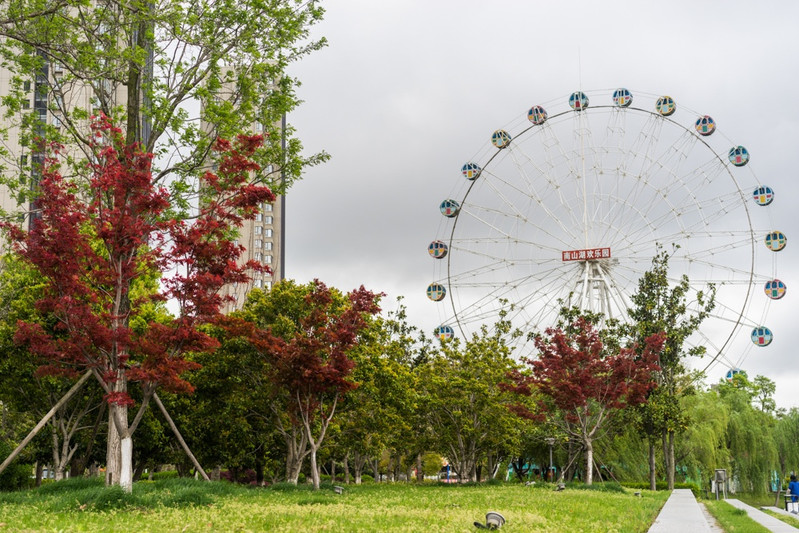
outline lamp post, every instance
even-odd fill
[[[549,445],[549,468],[547,476],[547,481],[551,481],[550,476],[555,477],[552,475],[553,467],[553,446],[556,439],[552,437],[547,437],[549,438],[545,438],[545,442]]]

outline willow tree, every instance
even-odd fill
[[[753,397],[751,383],[745,373],[741,373],[731,382],[722,382],[718,387],[721,400],[727,405],[730,412],[726,435],[726,439],[732,463],[732,475],[739,481],[742,491],[761,494],[768,491],[768,482],[773,471],[777,469],[779,461],[779,450],[774,437],[776,422],[774,417],[752,405]]]
[[[715,306],[715,288],[711,285],[706,293],[698,290],[694,295],[695,303],[689,309],[690,286],[688,276],[682,276],[674,283],[668,272],[669,253],[662,250],[652,259],[652,266],[639,281],[637,291],[632,297],[633,307],[627,311],[630,319],[629,334],[638,346],[644,346],[643,340],[654,334],[665,333],[664,347],[658,358],[659,371],[655,375],[657,386],[641,409],[640,428],[649,443],[650,489],[655,490],[655,442],[659,438],[662,446],[669,490],[674,488],[675,469],[674,442],[675,434],[687,426],[688,420],[679,404],[679,398],[690,386],[691,379],[688,375],[684,362],[687,356],[703,356],[706,351],[705,346],[687,346],[687,340],[699,327]]]

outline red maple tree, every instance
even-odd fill
[[[59,147],[54,147],[43,167],[32,221],[29,232],[11,224],[3,225],[16,253],[36,268],[46,285],[45,296],[36,302],[37,309],[56,318],[56,328],[46,329],[37,323],[19,323],[15,339],[49,362],[40,372],[75,374],[91,369],[105,392],[109,406],[108,483],[119,484],[130,491],[132,436],[157,388],[178,392],[191,392],[193,387],[180,376],[195,365],[184,357],[187,352],[213,349],[217,343],[197,327],[217,316],[224,298],[218,293],[225,284],[248,281],[247,269],[267,271],[267,267],[254,262],[237,263],[243,250],[233,239],[233,229],[255,216],[261,203],[276,198],[267,186],[252,185],[252,175],[261,169],[249,158],[264,140],[261,136],[241,136],[233,143],[219,139],[214,146],[218,172],[205,172],[201,178],[200,199],[192,221],[176,217],[168,190],[154,184],[151,170],[152,154],[142,153],[137,146],[125,146],[122,132],[103,116],[92,122],[94,160],[87,184],[64,178],[59,171]],[[148,302],[161,302],[176,301],[179,311],[173,319],[134,328],[131,324]],[[135,405],[127,384],[138,381],[143,392],[133,421],[128,420],[128,409]],[[160,278],[150,290],[136,290],[136,286]]]
[[[345,301],[318,279],[306,286],[294,288],[305,293],[299,312],[289,318],[290,311],[277,318],[281,323],[292,322],[292,326],[277,332],[268,323],[259,328],[254,322],[248,322],[249,330],[240,330],[261,356],[265,358],[271,368],[269,379],[284,400],[292,424],[296,426],[308,446],[307,450],[297,450],[294,458],[300,465],[305,452],[310,455],[311,469],[314,487],[318,490],[320,481],[317,463],[317,453],[324,439],[341,397],[358,385],[350,379],[355,362],[348,356],[348,351],[357,344],[360,332],[368,326],[368,317],[379,312],[378,302],[381,296],[361,287],[347,294]],[[283,292],[283,287],[277,286],[272,290],[277,294]],[[257,315],[257,302],[249,309]]]
[[[600,431],[618,410],[645,402],[649,391],[655,387],[654,372],[659,368],[657,362],[664,345],[665,335],[658,334],[647,337],[642,351],[631,347],[608,350],[600,338],[600,334],[588,319],[582,316],[576,318],[565,332],[562,328],[548,328],[543,336],[535,338],[535,346],[539,352],[538,359],[524,359],[532,368],[532,374],[513,373],[510,377],[513,384],[508,388],[528,397],[536,389],[542,396],[539,406],[544,413],[551,416],[560,414],[560,427],[566,434],[582,443],[586,458],[585,483],[592,484],[593,462],[593,441],[600,436]],[[537,416],[521,405],[513,405],[512,410],[522,416],[533,418]]]

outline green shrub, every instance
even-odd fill
[[[649,490],[651,485],[647,482],[622,482],[621,486],[632,489],[641,490]],[[675,483],[675,489],[691,489],[695,497],[699,497],[700,489],[697,483]],[[667,490],[668,485],[666,481],[656,481],[656,490],[660,491]]]
[[[16,460],[6,468],[0,476],[0,491],[8,491],[26,489],[32,486],[31,474],[33,469],[33,465],[21,463]],[[4,459],[10,455],[15,446],[6,441],[0,441],[0,457]]]
[[[178,474],[177,470],[164,470],[166,471],[154,472],[152,474],[152,479],[153,481],[169,479],[179,478],[179,474]]]
[[[363,483],[370,483],[374,482],[374,480],[373,476],[367,474],[363,474],[361,477],[362,484]]]
[[[600,482],[589,485],[579,482],[570,482],[566,484],[568,488],[580,490],[589,490],[603,492],[607,492],[624,493],[625,491],[621,484],[614,482]]]

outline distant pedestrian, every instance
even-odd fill
[[[791,474],[790,479],[789,487],[788,487],[791,498],[792,507],[791,512],[795,514],[799,514],[799,483],[795,474]]]

